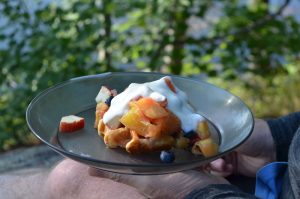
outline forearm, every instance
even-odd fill
[[[289,147],[294,135],[300,124],[300,112],[295,112],[297,113],[293,113],[286,116],[281,117],[277,119],[267,120],[267,122],[270,128],[272,136],[273,136],[275,144],[276,149],[277,159],[279,161],[287,161]]]
[[[46,180],[48,174],[45,170],[39,169],[30,169],[26,170],[23,170],[9,173],[0,175],[0,195],[1,197],[6,199],[25,198],[37,199],[42,198],[46,198],[44,197],[43,196],[44,190],[44,186],[45,178]]]

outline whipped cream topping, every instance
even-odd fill
[[[181,123],[181,127],[184,132],[188,132],[192,130],[196,130],[198,123],[204,119],[200,114],[195,113],[193,109],[188,102],[187,95],[173,84],[176,90],[176,94],[169,88],[164,79],[167,78],[172,82],[171,77],[167,76],[152,82],[147,82],[142,84],[132,83],[122,92],[120,93],[112,99],[110,108],[108,110],[104,115],[103,120],[104,123],[109,126],[112,127],[119,124],[119,120],[125,113],[129,111],[129,103],[131,100],[135,100],[141,97],[149,97],[153,99],[158,102],[161,102],[167,100],[167,108],[180,119]]]

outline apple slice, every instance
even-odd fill
[[[68,133],[76,131],[81,129],[84,128],[85,123],[84,118],[73,115],[68,115],[70,116],[65,116],[61,118],[59,129],[60,132],[64,133]]]
[[[109,97],[115,93],[115,90],[113,94],[111,91],[111,90],[104,86],[102,86],[100,90],[95,99],[95,100],[97,103],[101,102],[105,102]]]

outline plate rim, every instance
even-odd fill
[[[232,151],[238,147],[246,141],[251,135],[253,131],[254,127],[254,117],[252,112],[248,105],[239,97],[235,95],[227,90],[205,81],[197,79],[193,79],[189,77],[165,73],[151,72],[107,72],[105,73],[101,73],[92,75],[88,75],[76,77],[70,79],[56,84],[40,92],[32,99],[27,107],[26,112],[26,121],[29,128],[34,135],[41,141],[53,150],[68,158],[81,159],[85,161],[92,162],[104,165],[108,165],[122,167],[150,168],[175,167],[190,164],[194,164],[202,162],[209,162],[215,159],[219,158]],[[207,84],[218,89],[220,89],[236,98],[246,107],[250,114],[251,118],[251,127],[247,135],[241,142],[234,146],[214,156],[202,159],[203,160],[194,160],[190,162],[181,162],[176,162],[165,164],[166,163],[156,164],[139,164],[125,163],[119,162],[119,163],[102,160],[91,157],[83,156],[79,154],[70,152],[66,150],[62,147],[58,147],[43,139],[36,131],[33,127],[30,122],[31,116],[30,114],[35,102],[52,90],[56,89],[60,87],[68,84],[74,81],[79,81],[83,79],[108,77],[112,75],[121,75],[124,74],[131,75],[129,74],[141,75],[146,75],[144,76],[150,75],[169,76],[178,78],[190,81],[196,83],[203,82],[201,83]]]

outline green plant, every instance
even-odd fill
[[[200,74],[206,74],[212,82],[216,77],[222,82],[222,86],[236,82],[242,86],[238,88],[248,95],[270,95],[272,99],[279,98],[278,104],[283,102],[281,92],[285,91],[285,86],[278,90],[273,90],[274,86],[283,85],[279,82],[290,82],[291,71],[298,75],[300,31],[298,22],[292,16],[283,16],[282,12],[291,1],[287,0],[272,13],[268,1],[256,0],[249,4],[241,4],[239,0],[234,1],[158,0],[132,0],[128,1],[116,0],[103,0],[89,1],[85,0],[57,1],[47,4],[42,1],[35,1],[34,5],[29,5],[29,1],[19,0],[1,1],[0,6],[1,17],[4,21],[0,27],[0,40],[7,44],[6,48],[0,48],[0,150],[7,150],[15,146],[27,144],[34,142],[25,122],[25,110],[31,99],[41,90],[72,77],[111,71],[137,70],[166,72],[188,76]],[[191,28],[195,27],[195,21],[208,27],[204,30],[196,30],[205,32],[191,37]],[[262,101],[250,105],[262,116],[268,111],[261,111],[264,105],[260,105],[259,110],[254,107],[261,103],[268,103],[267,98],[257,98]],[[209,13],[218,9],[220,17],[213,18]],[[274,110],[272,114],[280,114],[280,111]],[[294,81],[298,81],[297,75],[293,75]],[[252,77],[251,81],[246,78]],[[296,89],[297,85],[292,82]]]

